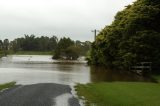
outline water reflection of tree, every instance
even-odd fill
[[[73,64],[65,63],[60,63],[62,64],[57,64],[57,69],[63,71],[73,71],[74,69]]]
[[[142,76],[140,76],[136,74],[129,72],[125,71],[113,70],[107,69],[104,67],[99,67],[91,66],[90,71],[91,69],[90,73],[91,71],[91,81],[94,82],[100,82],[105,81],[109,82],[114,81],[147,81],[147,82],[152,80],[150,78],[146,78]]]

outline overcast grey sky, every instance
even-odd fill
[[[75,40],[81,40],[83,41],[88,40],[92,41],[94,38],[93,33],[90,31],[93,29],[99,29],[99,30],[103,28],[107,25],[111,24],[113,20],[116,13],[121,10],[127,5],[132,3],[132,2],[136,0],[0,0],[0,39],[8,38],[11,40],[17,37],[21,37],[25,34],[34,34],[39,36],[44,35],[50,36],[52,35],[56,35],[59,37],[65,36],[70,37]]]

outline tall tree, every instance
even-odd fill
[[[0,50],[4,49],[3,48],[3,42],[4,41],[0,40]]]
[[[91,59],[90,63],[95,64],[97,64],[106,66],[111,68],[115,68],[128,69],[128,67],[137,63],[142,62],[152,62],[154,66],[155,67],[160,65],[160,46],[159,48],[160,42],[160,19],[160,0],[138,0],[132,5],[126,6],[126,8],[122,11],[118,12],[113,23],[111,25],[107,26],[101,31],[97,37],[96,41],[92,44]]]
[[[3,42],[3,50],[5,55],[9,54],[8,53],[9,47],[9,40],[7,39],[6,38]]]
[[[58,49],[59,47],[62,51],[63,50],[69,47],[70,46],[74,45],[74,41],[69,38],[63,37],[63,39],[62,37],[58,43]]]

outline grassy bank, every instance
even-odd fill
[[[53,52],[49,51],[44,52],[46,51],[19,51],[15,53],[11,52],[10,53],[10,54],[19,55],[53,55]]]
[[[137,106],[159,106],[160,104],[159,97],[160,99],[160,84],[152,83],[147,83],[129,82],[114,82],[112,83],[99,83],[89,84],[85,85],[79,84],[76,86],[76,90],[78,94],[79,98],[80,97],[84,96],[86,100],[86,106],[92,106],[91,104],[93,103],[97,105],[98,106]]]
[[[0,91],[7,88],[11,88],[11,87],[15,86],[16,82],[8,82],[10,83],[0,84]]]

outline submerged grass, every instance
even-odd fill
[[[11,54],[20,55],[53,55],[53,52],[49,51],[19,51],[15,53],[11,53]]]
[[[160,84],[156,83],[150,83],[132,82],[114,82],[110,83],[94,83],[85,85],[81,84],[79,84],[75,87],[78,95],[82,100],[82,96],[84,96],[86,100],[86,106],[125,106],[159,106],[160,104],[159,97],[160,99]]]
[[[17,82],[8,82],[10,83],[0,84],[0,91],[4,89],[14,87],[16,83]]]

